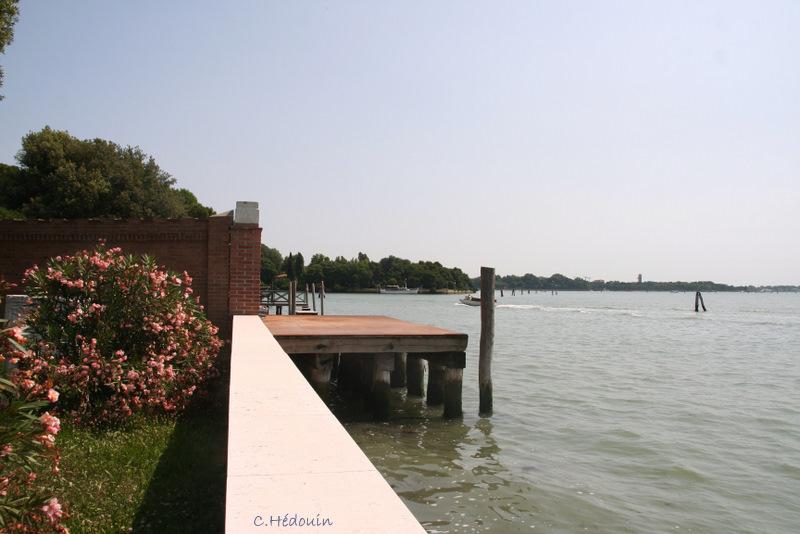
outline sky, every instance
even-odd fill
[[[477,276],[481,265],[496,267],[499,274],[554,274],[612,280],[711,280],[728,283],[800,284],[800,2],[752,1],[353,2],[205,1],[136,2],[23,0],[14,40],[0,59],[6,74],[0,105],[0,162],[13,163],[23,135],[48,125],[82,138],[102,138],[140,147],[205,204],[226,212],[239,200],[259,201],[264,242],[284,252],[352,257],[362,250],[375,260],[391,254],[413,260],[436,260]]]

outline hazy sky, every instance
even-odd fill
[[[22,136],[47,124],[82,138],[99,137],[141,147],[202,201],[220,211],[233,208],[236,199],[260,202],[264,242],[279,249],[350,257],[362,250],[375,260],[390,253],[411,259],[436,259],[476,275],[481,265],[495,266],[501,274],[530,272],[632,281],[640,271],[646,280],[707,279],[733,283],[800,283],[800,2],[646,2],[438,2],[160,1],[136,2],[23,0],[15,40],[0,61],[7,71],[0,111],[0,161],[12,164]]]

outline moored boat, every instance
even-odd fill
[[[419,288],[408,288],[407,285],[402,286],[396,285],[387,285],[379,288],[379,294],[393,294],[397,295],[418,294],[419,292]]]

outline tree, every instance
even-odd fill
[[[30,133],[22,139],[22,147],[16,156],[20,167],[0,169],[0,178],[5,192],[0,194],[0,205],[30,218],[87,218],[110,217],[120,218],[177,217],[207,217],[213,210],[198,203],[194,195],[186,189],[173,189],[175,180],[158,166],[153,158],[137,147],[124,147],[103,139],[81,140],[65,132],[46,127],[40,131]]]
[[[281,254],[277,249],[268,247],[267,245],[261,244],[261,274],[260,278],[262,283],[269,285],[280,272],[283,261],[283,258]]]
[[[18,19],[18,0],[0,0],[0,54],[4,54],[6,46],[13,41],[13,28]],[[0,65],[0,87],[2,87],[4,79],[4,72]],[[0,101],[4,97],[0,95]]]
[[[304,259],[302,253],[298,252],[294,259],[293,273],[295,278],[295,280],[302,281],[304,273],[305,268]]]

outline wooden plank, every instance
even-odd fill
[[[334,353],[410,352],[417,353],[454,352],[466,350],[467,337],[464,333],[463,337],[452,337],[402,336],[398,337],[388,336],[366,336],[362,337],[354,336],[274,336],[285,352],[290,354],[305,353],[317,353],[321,354]]]
[[[384,316],[328,315],[326,316],[299,318],[301,317],[274,317],[264,318],[264,322],[274,335],[301,335],[305,334],[349,336],[356,335],[377,335],[381,336],[394,335],[421,335],[432,336],[465,335],[448,330],[432,326],[408,322]]]
[[[302,353],[367,353],[390,352],[463,352],[466,348],[468,341],[467,335],[431,326],[412,323],[382,316],[273,316],[263,317],[264,322],[285,351],[291,354]]]

